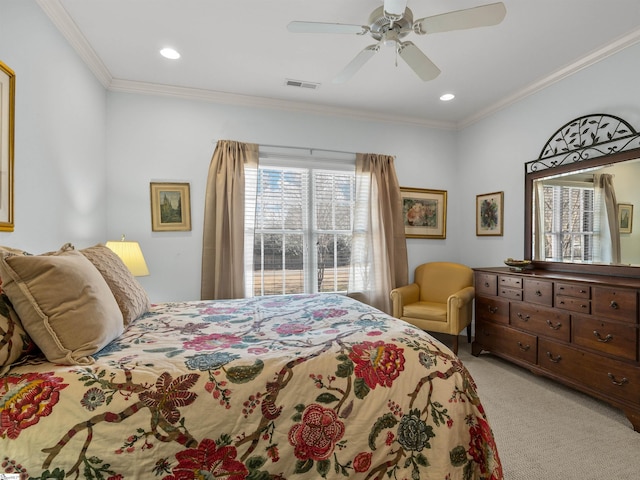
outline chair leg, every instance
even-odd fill
[[[458,344],[459,336],[457,335],[453,335],[453,342],[452,349],[453,353],[457,355],[458,353]]]
[[[472,339],[471,323],[467,327],[467,335],[468,343],[471,343]]]

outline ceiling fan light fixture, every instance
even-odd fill
[[[164,57],[168,59],[175,60],[180,58],[181,56],[179,52],[174,49],[169,47],[165,47],[160,50],[160,54]]]
[[[439,97],[441,101],[445,102],[453,100],[455,97],[455,95],[451,93],[445,93]]]

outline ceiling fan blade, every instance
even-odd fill
[[[360,25],[356,25],[333,23],[316,22],[292,21],[287,25],[287,29],[291,32],[296,33],[326,33],[349,34],[364,34],[369,31],[369,27]]]
[[[380,48],[379,44],[374,44],[366,47],[361,51],[356,56],[332,81],[332,83],[338,84],[347,82]]]
[[[413,43],[409,41],[401,43],[398,49],[398,53],[401,57],[423,82],[435,79],[441,72],[439,68]]]
[[[506,8],[502,2],[496,3],[450,12],[417,20],[414,23],[414,31],[419,34],[427,34],[474,28],[499,24],[504,18],[506,14]]]
[[[384,12],[396,16],[403,16],[407,5],[407,0],[384,0]]]

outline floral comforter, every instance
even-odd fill
[[[502,479],[502,470],[493,436],[470,374],[451,351],[424,332],[347,297],[336,295],[296,295],[235,300],[160,304],[130,325],[123,335],[100,352],[91,366],[58,366],[39,359],[12,369],[0,381],[0,473],[22,473],[21,478],[148,479],[304,479],[315,478],[410,479]]]

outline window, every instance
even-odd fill
[[[257,175],[257,191],[253,237],[253,270],[247,273],[251,276],[253,295],[264,295],[325,292],[346,292],[348,286],[355,193],[355,175],[353,165],[348,169],[326,169],[303,167],[304,163],[300,161],[284,166],[262,160]]]
[[[544,207],[545,259],[553,261],[590,262],[597,260],[594,255],[598,234],[596,226],[596,213],[594,209],[594,187],[582,187],[558,185],[544,185]]]

